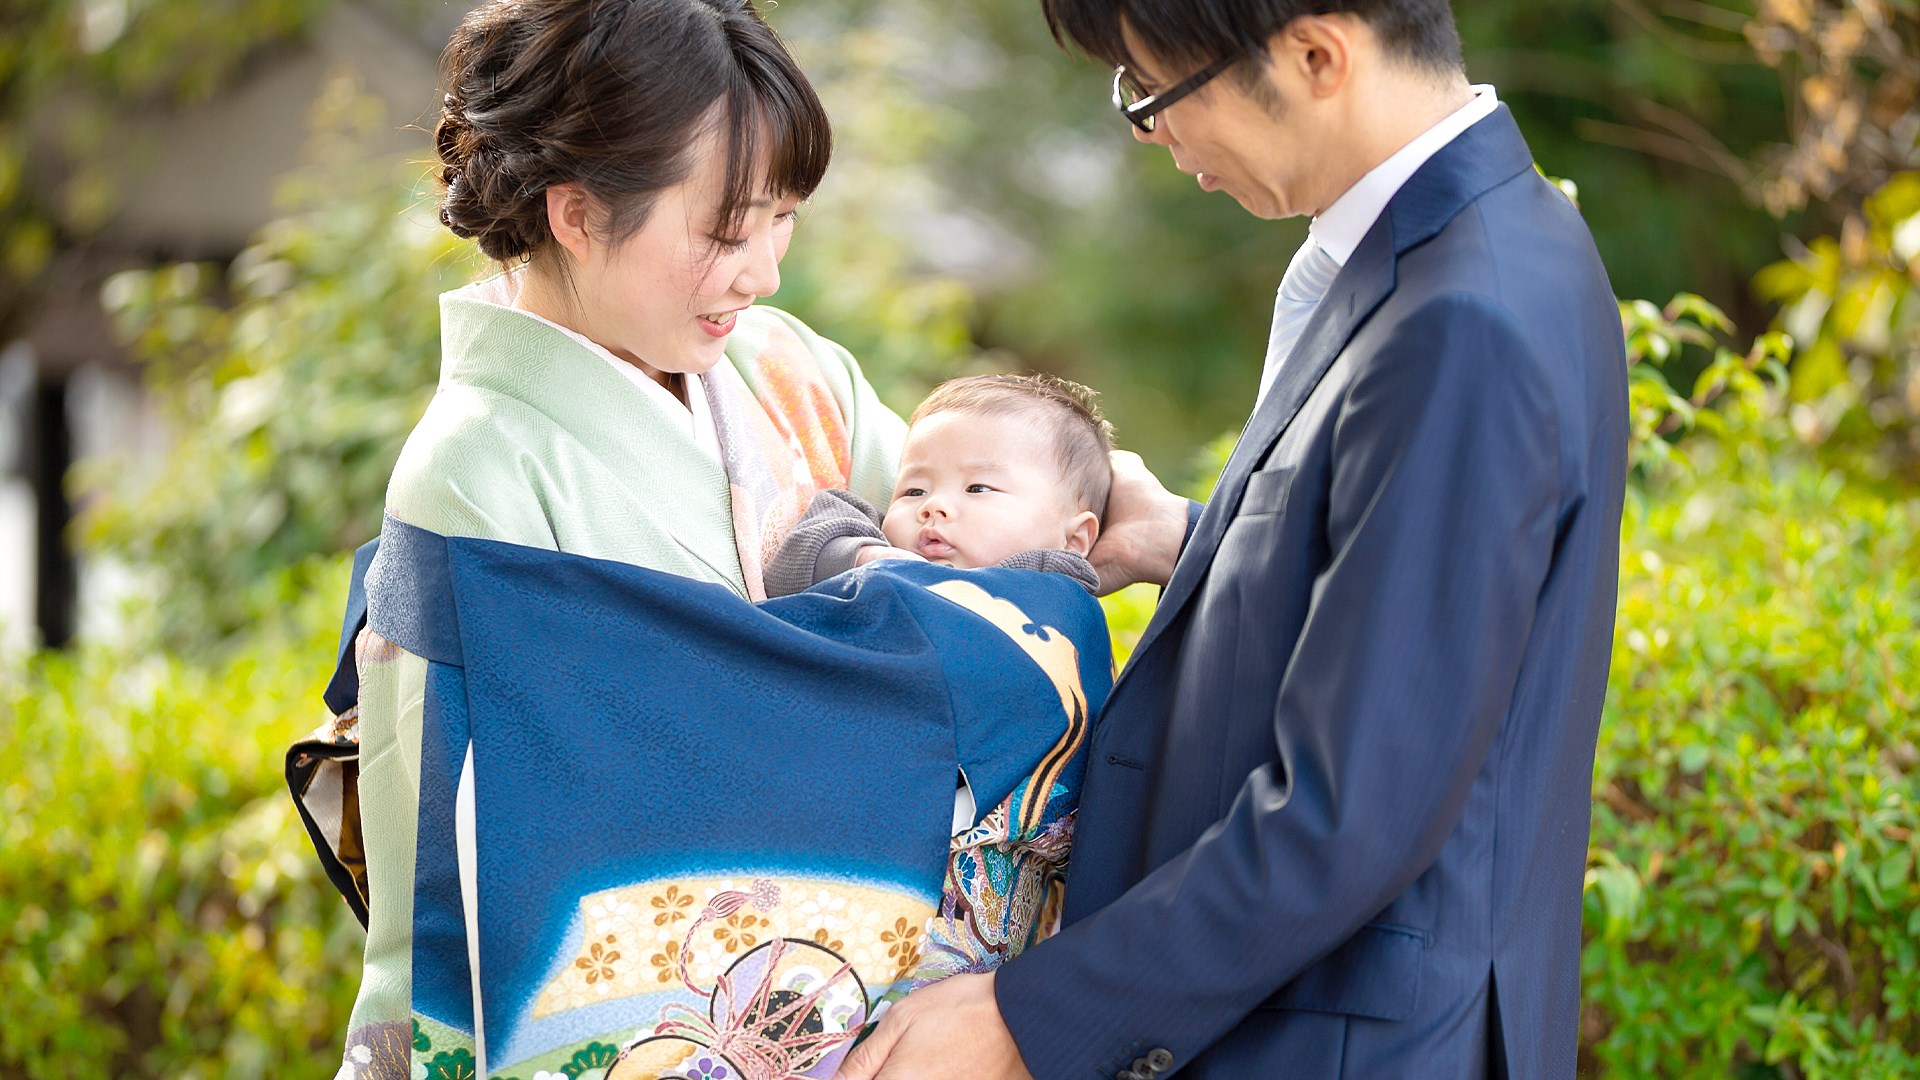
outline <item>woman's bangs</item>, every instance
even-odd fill
[[[786,87],[787,92],[766,95],[760,102],[760,126],[770,137],[768,160],[767,185],[773,191],[802,198],[810,197],[822,182],[830,161],[832,142],[830,122],[822,105],[809,87]]]
[[[831,126],[823,107],[809,85],[786,78],[778,71],[742,71],[727,95],[728,164],[718,217],[728,230],[736,228],[753,201],[766,195],[809,197],[821,183],[831,157]]]

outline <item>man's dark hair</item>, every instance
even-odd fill
[[[1071,43],[1095,59],[1114,65],[1137,66],[1121,35],[1123,21],[1158,60],[1196,69],[1224,57],[1263,56],[1269,38],[1297,17],[1312,14],[1350,14],[1367,22],[1389,54],[1432,72],[1459,72],[1463,67],[1460,43],[1448,0],[1041,0],[1042,9],[1057,42],[1064,46]],[[1163,72],[1168,79],[1179,79],[1181,71]]]

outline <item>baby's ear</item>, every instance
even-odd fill
[[[1100,525],[1097,515],[1091,511],[1083,511],[1069,521],[1065,549],[1084,557],[1090,552],[1098,538]]]

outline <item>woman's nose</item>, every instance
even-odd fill
[[[750,252],[736,279],[735,286],[738,291],[758,297],[767,297],[776,293],[780,285],[779,263],[780,259],[777,243],[771,235],[756,237],[749,246]]]

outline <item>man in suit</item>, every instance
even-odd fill
[[[1622,332],[1607,278],[1577,210],[1535,171],[1519,130],[1490,87],[1468,86],[1446,0],[1042,0],[1057,36],[1116,66],[1115,99],[1142,141],[1169,148],[1177,167],[1263,218],[1313,215],[1312,233],[1283,280],[1258,401],[1209,503],[1194,519],[1139,468],[1122,469],[1103,555],[1112,578],[1166,581],[1159,607],[1096,726],[1060,933],[994,973],[952,978],[906,1000],[846,1063],[845,1077],[1236,1078],[1571,1077],[1575,1070],[1581,901],[1592,763],[1610,655],[1627,432]]]

